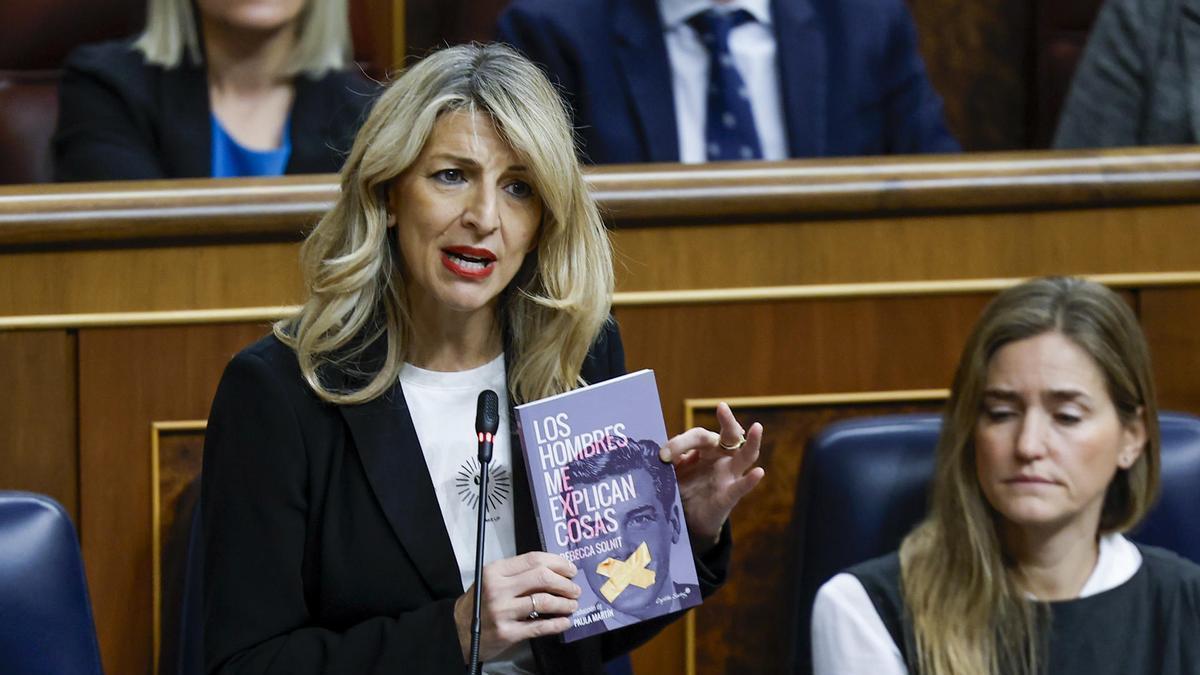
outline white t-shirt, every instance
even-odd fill
[[[814,675],[909,675],[899,648],[895,643],[858,578],[849,573],[839,573],[820,587],[814,604],[811,628]],[[1136,546],[1121,535],[1115,533],[1101,537],[1097,562],[1078,597],[1085,598],[1117,587],[1129,580],[1140,568],[1142,557]]]
[[[430,371],[405,363],[399,377],[457,562],[464,591],[472,585],[474,576],[479,464],[474,426],[478,393],[486,388],[495,391],[499,398],[500,422],[489,467],[488,508],[485,530],[485,564],[516,555],[513,501],[512,454],[509,415],[502,413],[509,409],[504,358],[500,356],[481,367],[465,371],[447,372]],[[486,664],[483,670],[488,674],[521,675],[533,673],[535,666],[528,642],[522,642]]]
[[[681,163],[703,163],[707,159],[705,131],[710,57],[708,49],[686,21],[696,13],[713,7],[725,12],[745,8],[756,20],[736,27],[729,34],[729,51],[745,84],[751,104],[751,111],[765,160],[787,159],[789,153],[780,82],[776,43],[769,0],[738,0],[726,3],[717,3],[710,0],[658,0],[664,28],[664,36],[672,73],[672,87]]]

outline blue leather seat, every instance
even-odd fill
[[[78,541],[69,517],[59,504],[48,497],[26,492],[0,491],[0,670],[7,675],[100,675],[102,671],[94,623]]]
[[[811,673],[809,634],[812,604],[819,586],[846,567],[896,550],[904,536],[923,518],[934,465],[934,452],[942,424],[939,415],[917,414],[855,419],[832,424],[810,440],[803,462],[796,507],[799,516],[797,608],[794,635],[793,661],[795,673]],[[1161,413],[1162,461],[1162,492],[1158,502],[1130,538],[1141,542],[1167,548],[1200,563],[1200,449],[1200,417],[1178,413]]]

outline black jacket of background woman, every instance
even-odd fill
[[[53,143],[55,180],[61,181],[89,181],[211,177],[211,112],[205,68],[191,65],[186,58],[178,68],[166,69],[146,62],[141,52],[133,49],[131,40],[82,46],[73,51],[66,61],[60,85],[60,112]],[[302,74],[294,77],[295,93],[289,121],[291,152],[285,174],[337,173],[375,95],[377,87],[354,71],[330,71],[317,80]]]

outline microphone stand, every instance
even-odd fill
[[[498,406],[498,398],[494,391],[486,390],[480,393],[477,404],[476,429],[478,441],[479,481],[479,492],[474,583],[469,675],[479,675],[481,667],[479,655],[481,635],[481,616],[482,570],[484,563],[485,526],[487,507],[487,487],[494,437],[499,425]]]
[[[485,522],[487,506],[486,502],[488,475],[490,456],[487,461],[480,461],[480,493],[478,511],[474,584],[473,609],[471,629],[471,665],[469,671],[471,675],[479,675],[481,666],[479,658],[479,653],[481,634],[481,603],[482,569],[484,561]]]

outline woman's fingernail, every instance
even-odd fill
[[[671,455],[670,450],[666,447],[661,447],[659,453],[659,457],[662,462],[666,463],[670,463],[671,459]]]

